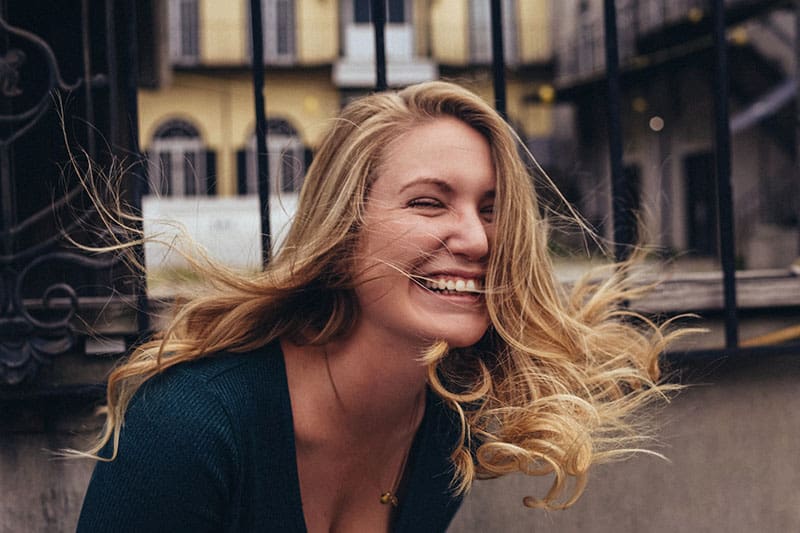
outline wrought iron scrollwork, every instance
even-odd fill
[[[10,25],[0,15],[0,35],[5,33],[8,37],[12,37],[29,46],[39,54],[41,59],[45,64],[47,75],[47,82],[40,86],[33,106],[20,112],[10,113],[4,113],[0,108],[0,123],[9,123],[13,125],[8,136],[0,136],[0,145],[9,145],[29,130],[36,122],[51,106],[51,92],[57,88],[68,91],[76,89],[81,86],[82,80],[78,80],[73,84],[68,84],[62,79],[55,55],[52,50],[45,41],[33,33]],[[0,64],[0,81],[4,98],[15,97],[23,94],[23,89],[19,87],[20,79],[19,68],[28,58],[24,51],[19,48],[11,48],[6,51]]]
[[[25,62],[26,54],[21,50],[17,49],[13,49],[5,53],[0,59],[0,91],[4,97],[13,97],[22,94],[22,90],[19,86],[20,75],[19,74],[19,67]]]
[[[36,240],[25,240],[20,236],[42,220],[47,207],[21,221],[17,219],[17,176],[14,171],[13,144],[32,130],[47,112],[53,108],[53,92],[75,90],[88,81],[81,79],[69,85],[62,79],[55,54],[46,41],[34,33],[10,25],[0,13],[0,42],[5,43],[5,49],[0,49],[0,169],[2,212],[2,226],[0,230],[0,329],[0,385],[16,385],[33,380],[41,366],[56,356],[75,349],[77,335],[72,323],[79,308],[79,294],[75,287],[64,279],[47,280],[37,279],[37,271],[50,263],[48,272],[59,272],[63,265],[71,265],[75,270],[98,271],[113,267],[115,259],[101,259],[66,250],[58,235],[41,235],[41,230]],[[47,73],[40,79],[25,79],[25,72]],[[38,296],[31,294],[31,285],[39,292]],[[52,210],[60,201],[55,200],[50,206]]]
[[[70,263],[89,269],[106,269],[114,265],[115,259],[96,259],[69,252],[55,252],[39,256],[18,273],[6,271],[0,286],[0,359],[0,382],[13,385],[33,379],[40,365],[47,363],[52,357],[73,349],[75,342],[75,335],[70,322],[79,308],[79,299],[76,291],[69,283],[55,282],[46,287],[38,300],[22,297],[22,289],[29,275],[39,266],[47,262]],[[31,307],[36,307],[44,316],[37,316]]]

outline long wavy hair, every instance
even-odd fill
[[[526,497],[525,506],[561,508],[571,505],[583,491],[590,465],[623,455],[640,446],[642,429],[634,416],[651,400],[662,397],[671,386],[659,384],[659,356],[672,336],[664,328],[630,311],[622,304],[638,294],[626,283],[629,264],[613,266],[605,277],[588,276],[568,291],[555,278],[548,250],[548,228],[537,202],[533,179],[520,155],[521,143],[507,123],[477,95],[449,82],[430,82],[362,98],[346,106],[324,137],[305,178],[295,218],[282,247],[263,272],[248,277],[200,260],[193,263],[209,282],[207,291],[181,304],[168,325],[155,339],[142,345],[110,374],[107,387],[107,417],[103,434],[87,453],[95,457],[111,441],[115,458],[121,425],[130,400],[144,382],[171,366],[220,353],[250,351],[283,336],[301,344],[321,344],[347,335],[361,312],[354,293],[353,257],[356,252],[368,190],[391,142],[421,124],[443,117],[455,117],[481,133],[488,142],[496,174],[495,221],[497,238],[493,241],[485,284],[485,300],[491,323],[484,337],[473,347],[452,350],[441,341],[421,356],[428,367],[429,384],[455,413],[461,427],[461,438],[451,455],[454,466],[453,491],[463,494],[477,477],[494,477],[513,472],[553,476],[552,486],[542,498]]]

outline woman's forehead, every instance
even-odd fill
[[[376,183],[388,179],[392,182],[383,184],[398,192],[415,185],[435,187],[443,190],[466,186],[488,190],[493,190],[495,185],[495,172],[491,150],[488,142],[482,134],[462,121],[448,117],[431,121],[414,127],[390,143],[386,148],[385,155],[376,176]]]

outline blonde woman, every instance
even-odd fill
[[[538,498],[525,498],[526,506],[555,508],[570,505],[582,492],[589,467],[619,452],[638,435],[628,416],[661,391],[657,359],[666,339],[659,329],[643,320],[640,327],[618,304],[630,295],[613,277],[602,284],[580,283],[569,296],[555,281],[547,253],[547,232],[512,129],[477,96],[453,84],[433,82],[364,98],[346,106],[325,137],[306,176],[295,220],[282,249],[262,274],[250,279],[211,269],[212,290],[184,304],[160,338],[143,346],[109,376],[107,428],[91,454],[100,456],[82,510],[78,531],[306,531],[313,532],[444,531],[474,479],[518,472],[553,475],[551,490]]]

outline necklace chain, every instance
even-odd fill
[[[397,472],[393,483],[389,490],[382,492],[379,499],[380,503],[386,505],[390,505],[396,509],[399,505],[399,500],[397,496],[410,453],[411,448],[413,445],[414,436],[405,451],[399,468]],[[327,345],[323,345],[322,349],[325,360],[325,364],[329,379],[337,399],[341,402],[335,382],[332,375]],[[411,417],[409,428],[413,427],[417,420],[420,410],[425,404],[425,393],[423,392],[418,398],[414,407]]]
[[[407,464],[408,459],[413,445],[413,436],[411,442],[406,449],[398,470],[395,476],[394,483],[390,489],[381,493],[379,500],[381,504],[390,505],[396,509],[399,505],[398,492]],[[412,425],[416,423],[417,417],[421,408],[424,403],[424,393],[422,399],[417,401],[412,415],[411,422]]]

